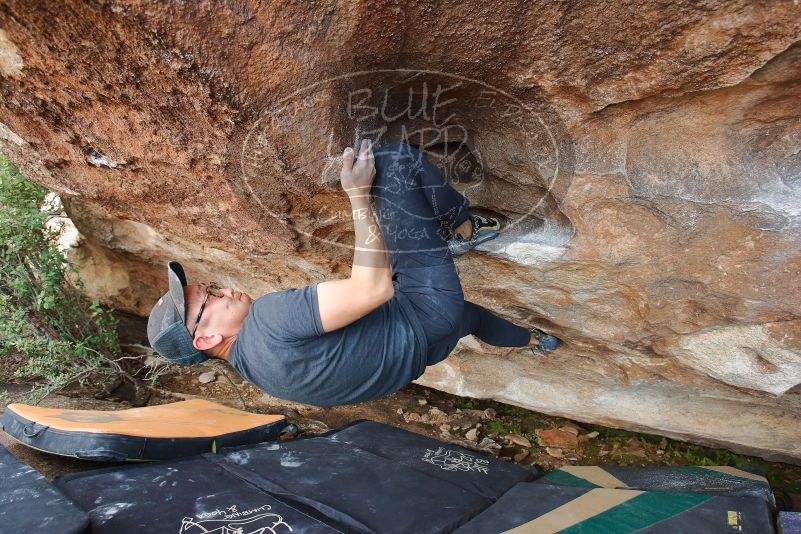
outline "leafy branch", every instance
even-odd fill
[[[47,395],[75,382],[83,384],[86,379],[96,373],[124,372],[119,362],[124,358],[116,335],[117,319],[96,300],[91,302],[83,296],[83,285],[76,275],[76,270],[57,246],[59,226],[47,223],[60,215],[60,205],[45,201],[48,193],[46,189],[25,179],[5,156],[0,156],[0,290],[0,357],[5,361],[0,370],[0,378],[6,381],[19,380],[40,382],[26,399],[38,403]]]

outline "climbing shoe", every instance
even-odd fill
[[[449,250],[453,256],[459,256],[471,250],[481,243],[488,241],[497,237],[500,233],[501,226],[500,221],[494,218],[471,214],[470,218],[472,226],[472,234],[470,239],[465,239],[457,235],[448,240],[448,246]]]
[[[528,331],[536,337],[538,344],[530,347],[533,353],[537,354],[545,352],[549,352],[555,350],[561,342],[559,339],[537,328],[533,328]]]

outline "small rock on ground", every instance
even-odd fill
[[[524,448],[530,448],[532,445],[530,441],[526,438],[522,436],[515,434],[508,434],[504,437],[509,442]]]
[[[448,414],[436,407],[432,407],[426,415],[428,416],[428,421],[432,424],[443,424],[449,421],[449,417]]]
[[[516,463],[520,463],[528,457],[530,453],[526,450],[524,450],[519,453],[515,455],[514,454],[513,461]]]
[[[410,412],[408,413],[404,413],[403,415],[404,419],[407,423],[410,422],[421,422],[423,417],[419,414],[415,412]]]
[[[216,372],[212,371],[202,373],[198,377],[198,381],[202,384],[207,384],[216,381],[217,377]]]
[[[579,428],[574,426],[563,426],[558,428],[560,429],[558,430],[572,434],[575,436],[579,436]]]
[[[558,448],[547,447],[546,449],[546,453],[552,457],[560,459],[564,457],[564,454],[562,450]]]
[[[578,437],[571,432],[567,432],[557,428],[555,429],[542,430],[538,431],[538,436],[544,445],[559,448],[576,448],[578,445]]]

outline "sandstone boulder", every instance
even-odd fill
[[[477,209],[501,216],[509,226],[502,236],[456,261],[467,297],[518,323],[543,328],[566,341],[556,353],[536,357],[526,351],[493,348],[467,337],[450,357],[421,376],[419,383],[462,395],[494,399],[582,421],[651,432],[801,463],[801,283],[801,5],[797,2],[533,2],[331,2],[144,3],[113,0],[56,2],[0,0],[0,146],[27,176],[60,194],[80,235],[72,241],[74,258],[84,258],[86,290],[116,307],[145,315],[164,287],[164,261],[182,260],[192,280],[232,285],[255,295],[348,275],[353,237],[347,202],[336,187],[337,154],[363,136],[385,141],[405,135],[420,144]]]

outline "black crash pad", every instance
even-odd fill
[[[364,420],[324,435],[282,442],[232,448],[190,459],[139,466],[130,466],[62,477],[55,484],[89,511],[95,532],[115,534],[137,533],[152,529],[169,532],[178,526],[207,519],[214,510],[252,511],[262,506],[271,506],[269,511],[281,516],[294,532],[317,532],[321,524],[340,532],[393,533],[442,533],[451,531],[481,512],[517,482],[535,478],[532,470],[498,461],[474,452]],[[393,454],[389,441],[402,443],[402,449]],[[370,451],[351,442],[370,443]]]
[[[87,515],[66,498],[39,473],[31,467],[19,461],[0,445],[0,533],[44,533],[77,534],[85,532],[89,523]]]
[[[66,475],[56,480],[56,484],[79,505],[88,511],[93,534],[163,533],[190,534],[212,532],[216,534],[241,532],[258,534],[298,532],[320,534],[340,532],[304,512],[283,503],[210,461],[204,455],[173,461],[95,470],[84,473]]]
[[[669,467],[567,466],[551,472],[537,481],[543,483],[592,488],[602,487],[612,489],[635,489],[648,491],[706,493],[733,496],[748,496],[761,498],[775,509],[775,501],[768,481],[763,471],[752,467],[739,468],[724,466],[687,466]]]
[[[461,448],[438,442],[421,435],[371,421],[361,421],[332,431],[328,435],[331,440],[357,447],[398,464],[446,481],[493,501],[518,482],[529,481],[539,475],[539,470],[522,468],[518,465],[501,461]]]
[[[522,483],[515,486],[494,504],[468,523],[457,530],[457,534],[493,534],[509,531],[516,534],[530,533],[591,534],[730,534],[734,532],[745,534],[769,534],[773,532],[771,509],[763,499],[754,497],[734,497],[694,493],[647,492],[632,490],[559,486],[543,483]]]
[[[779,534],[801,534],[801,512],[780,512],[777,520]]]

